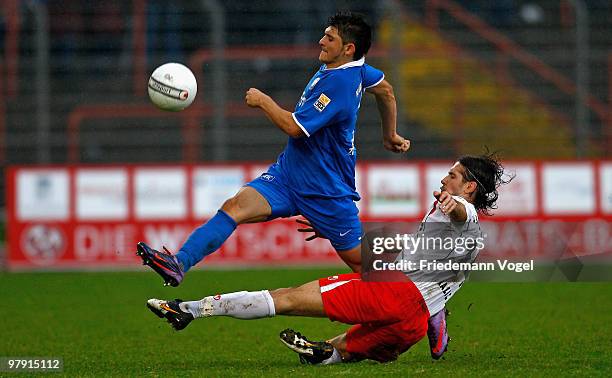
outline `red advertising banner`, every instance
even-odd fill
[[[7,174],[8,269],[69,269],[134,268],[139,262],[134,249],[139,240],[158,248],[178,249],[193,229],[214,214],[218,208],[244,184],[265,171],[265,164],[231,164],[227,165],[142,165],[10,167]],[[545,254],[555,240],[564,240],[572,253],[579,255],[595,255],[612,252],[612,161],[572,161],[568,162],[507,162],[506,167],[517,175],[511,184],[500,190],[499,210],[494,217],[481,218],[488,239],[483,254],[497,257],[520,258]],[[357,174],[357,187],[363,199],[358,204],[362,221],[419,221],[433,201],[433,193],[453,162],[373,163],[359,164]],[[241,225],[219,251],[206,258],[205,265],[214,266],[299,265],[341,264],[339,258],[326,240],[305,241],[293,220],[284,219],[260,224]]]
[[[170,223],[51,223],[36,223],[20,224],[10,231],[9,252],[10,267],[14,269],[33,268],[67,268],[72,269],[101,267],[133,267],[140,261],[135,255],[136,242],[144,241],[151,245],[176,250],[198,224],[181,222]],[[296,264],[301,265],[332,264],[339,263],[338,257],[326,240],[307,242],[297,233],[294,221],[278,220],[263,224],[252,224],[243,226],[229,238],[220,250],[205,259],[206,265],[217,266],[224,265],[228,266],[281,265]]]

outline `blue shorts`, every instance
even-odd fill
[[[361,244],[362,229],[356,204],[350,197],[332,198],[302,197],[293,191],[285,179],[277,164],[273,164],[268,171],[246,185],[254,188],[267,200],[272,209],[272,213],[268,220],[280,217],[287,217],[302,215],[311,222],[315,230],[330,241],[336,251],[347,251]]]

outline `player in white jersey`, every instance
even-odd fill
[[[212,316],[228,316],[240,319],[254,319],[282,315],[322,317],[352,325],[347,332],[326,341],[313,342],[300,334],[289,329],[282,331],[280,337],[283,343],[298,354],[302,363],[327,364],[371,359],[382,362],[392,361],[428,334],[428,318],[443,313],[444,305],[461,286],[466,276],[465,272],[454,270],[439,273],[429,269],[416,269],[407,271],[389,270],[381,280],[368,280],[365,273],[341,274],[313,281],[297,287],[249,292],[245,291],[208,296],[200,300],[185,302],[181,300],[168,301],[156,299],[149,299],[146,306],[158,316],[164,318],[177,330],[184,329],[193,319]],[[459,237],[479,235],[478,212],[485,213],[494,208],[498,197],[497,188],[505,183],[503,166],[491,155],[461,157],[450,169],[447,176],[442,179],[440,191],[434,191],[435,202],[421,224],[419,234],[425,237]],[[407,255],[429,261],[473,261],[477,254],[477,246],[470,246],[462,252],[455,246],[431,250],[431,255],[426,255],[424,249],[416,249],[417,253],[411,254],[406,251],[399,254],[396,261]],[[446,327],[438,327],[442,333],[434,336],[434,344],[445,349],[446,341],[441,336],[446,335]]]
[[[444,309],[445,305],[461,286],[470,271],[441,270],[433,269],[447,262],[456,263],[472,263],[476,258],[479,251],[478,245],[482,246],[483,237],[479,223],[477,211],[473,205],[461,197],[448,195],[445,188],[441,188],[440,199],[436,200],[423,220],[418,233],[435,248],[424,248],[414,253],[408,253],[404,251],[397,256],[398,261],[413,261],[418,269],[412,270],[405,270],[405,272],[415,284],[423,296],[431,314],[436,314]],[[451,221],[449,214],[444,212],[438,203],[443,201],[449,198],[449,207],[460,205],[465,211],[465,220]],[[458,250],[449,251],[445,248],[436,248],[440,245],[435,241],[444,240],[469,240],[474,242],[466,248],[463,244]],[[448,174],[454,174],[453,169],[458,169],[454,166]]]

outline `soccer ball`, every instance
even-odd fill
[[[197,92],[197,83],[195,77],[190,69],[183,65],[178,63],[166,63],[155,69],[151,75],[148,82],[148,94],[152,102],[159,108],[166,111],[180,111],[186,108],[193,102]]]

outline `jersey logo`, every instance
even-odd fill
[[[274,180],[274,176],[268,173],[264,173],[266,174],[262,174],[261,177],[262,180],[270,182]]]
[[[320,78],[316,78],[312,83],[309,88],[309,90],[312,90],[315,86],[320,80]]]
[[[297,107],[302,107],[306,100],[305,93],[305,92],[303,92],[298,103]]]
[[[322,112],[331,101],[332,100],[328,97],[323,93],[322,93],[314,104],[314,107],[320,112]]]

